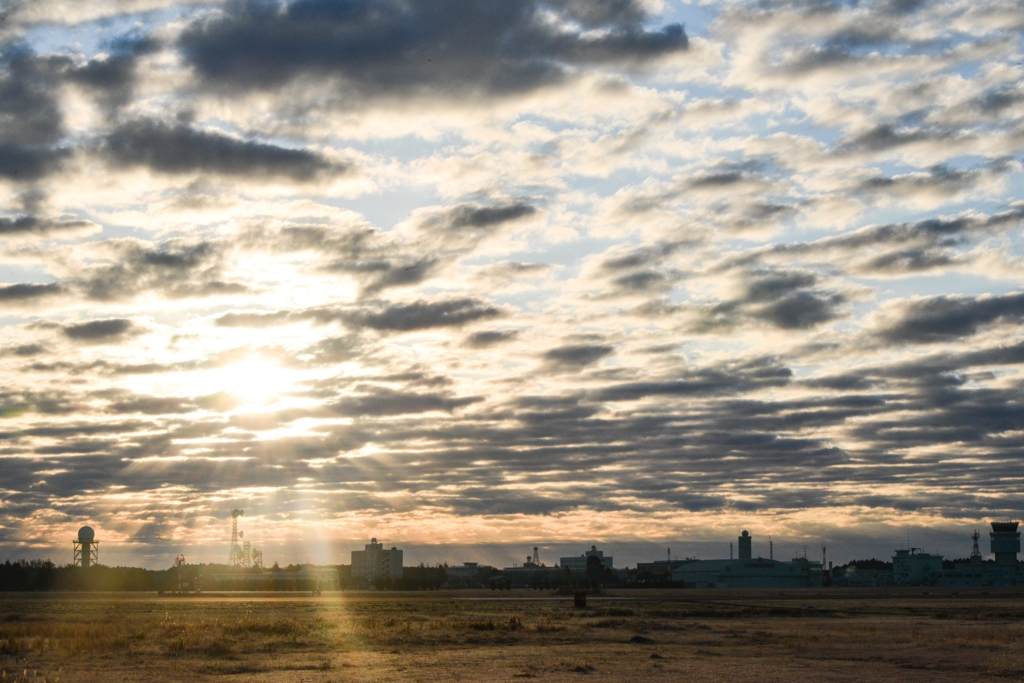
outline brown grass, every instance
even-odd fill
[[[592,675],[610,680],[783,681],[798,675],[833,681],[886,680],[915,681],[1024,680],[1024,600],[1021,595],[944,596],[933,591],[928,595],[861,596],[827,591],[789,596],[687,591],[626,593],[591,603],[590,609],[574,610],[571,599],[525,600],[514,594],[493,601],[493,594],[341,594],[324,598],[204,596],[197,599],[136,596],[0,596],[0,683],[15,680],[93,680],[108,683],[123,680],[257,680],[264,681],[417,680],[430,681],[539,679],[574,680]]]

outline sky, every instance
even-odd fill
[[[226,561],[232,508],[243,508],[242,529],[269,560],[342,562],[372,536],[407,549],[405,561],[521,561],[537,543],[548,561],[598,543],[624,564],[673,554],[721,557],[742,528],[791,556],[827,544],[831,558],[886,557],[906,542],[954,557],[968,556],[972,529],[1024,513],[1024,166],[1024,7],[1012,0],[757,1],[597,0],[0,0],[0,559],[49,556],[62,563],[81,524],[95,527],[104,563],[166,567],[180,551],[193,561]]]

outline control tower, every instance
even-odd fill
[[[748,560],[752,559],[752,538],[747,530],[743,530],[741,535],[738,538],[738,555],[740,560]]]
[[[1017,555],[1021,549],[1021,534],[1018,530],[1019,522],[991,522],[992,530],[990,534],[991,551],[995,557],[995,564],[1000,565],[1010,565],[1017,567]]]

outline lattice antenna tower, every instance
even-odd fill
[[[239,566],[243,563],[242,552],[238,542],[239,536],[237,518],[244,515],[244,510],[235,508],[232,512],[232,525],[231,542],[229,554],[228,564],[232,566]]]
[[[531,561],[535,565],[540,565],[539,556],[539,549],[536,545],[533,548],[533,553]]]
[[[971,555],[971,559],[982,557],[979,546],[980,533],[978,529],[975,529],[971,536],[973,543],[973,547]]]

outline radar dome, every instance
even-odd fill
[[[742,536],[745,537],[749,536],[749,534],[747,530],[743,530],[742,532]]]
[[[84,526],[78,530],[78,540],[82,542],[92,542],[95,538],[95,532],[90,526]]]

